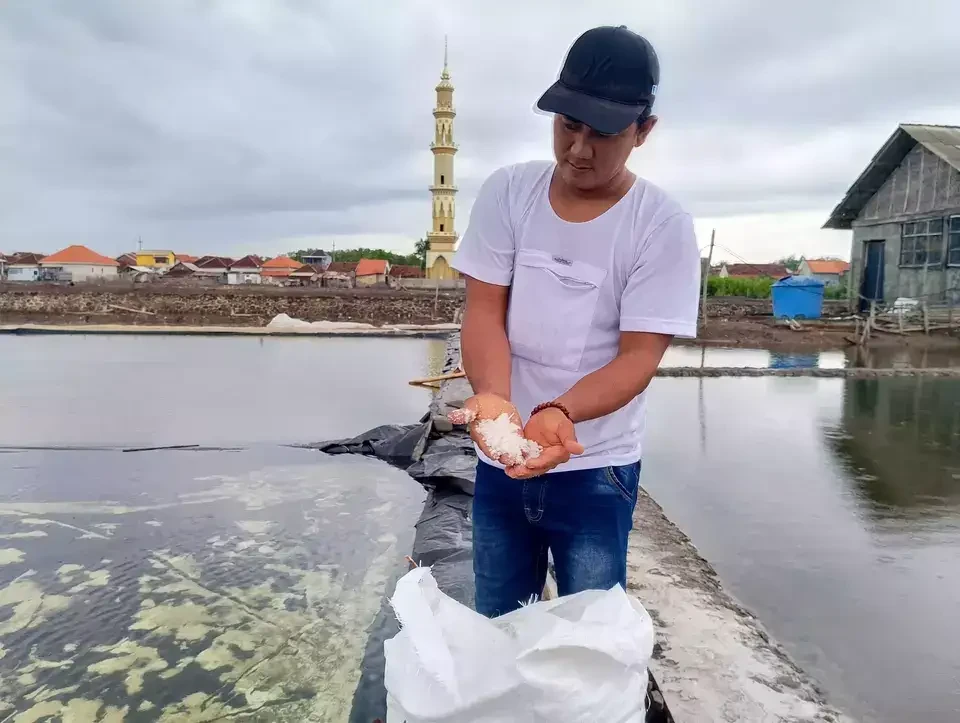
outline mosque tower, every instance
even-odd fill
[[[445,38],[444,63],[440,81],[436,88],[436,105],[433,111],[435,122],[435,137],[430,146],[434,156],[434,177],[430,189],[432,197],[432,227],[427,235],[426,274],[428,279],[451,280],[458,278],[458,274],[450,265],[458,237],[455,228],[455,196],[457,189],[454,183],[454,157],[458,148],[454,140],[454,121],[456,114],[453,104],[453,87],[448,69],[447,43]]]

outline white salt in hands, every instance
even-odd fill
[[[524,437],[520,418],[514,406],[502,398],[492,394],[481,394],[468,399],[463,409],[454,411],[448,415],[451,423],[469,425],[471,436],[483,452],[489,459],[496,460],[508,468],[515,468],[524,465],[528,460],[536,458],[542,451],[540,445]]]

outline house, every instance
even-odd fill
[[[120,264],[118,268],[118,276],[125,281],[131,281],[135,283],[141,283],[153,280],[159,277],[161,273],[158,269],[132,265],[128,265]]]
[[[233,259],[228,257],[212,256],[207,255],[199,258],[194,262],[178,262],[177,266],[182,266],[176,278],[188,278],[210,282],[214,281],[221,282],[226,282],[230,266],[234,263]]]
[[[308,264],[304,264],[289,274],[289,280],[300,285],[318,285],[321,281],[324,272],[318,268]]]
[[[775,279],[779,279],[792,274],[787,267],[781,264],[761,263],[757,264],[747,263],[737,263],[733,264],[721,263],[719,271],[717,275],[721,278],[735,277],[748,278],[761,278],[765,277]]]
[[[391,265],[389,271],[389,276],[393,278],[425,278],[425,272],[420,266],[406,265]]]
[[[138,266],[137,261],[137,254],[134,252],[127,252],[115,258],[119,265],[119,270],[128,267]]]
[[[40,260],[41,277],[47,277],[59,280],[64,280],[68,277],[73,283],[117,279],[119,264],[115,259],[101,255],[82,245],[71,245],[64,249]]]
[[[324,271],[329,267],[333,260],[330,255],[322,252],[302,255],[301,258],[304,264],[312,266],[320,271]]]
[[[210,268],[199,268],[196,264],[187,262],[178,262],[164,275],[164,279],[187,280],[194,282],[209,283],[215,283],[225,281],[226,277],[226,271],[221,267],[214,265]]]
[[[6,276],[6,269],[8,261],[6,256],[0,252],[0,281],[5,280]]]
[[[386,260],[372,259],[361,259],[358,263],[354,272],[354,277],[356,286],[371,286],[381,284],[386,284],[390,266]]]
[[[849,263],[841,260],[819,259],[809,259],[802,258],[797,271],[797,275],[813,277],[822,280],[828,286],[839,286],[845,275],[849,269]]]
[[[282,283],[290,277],[290,274],[300,268],[303,265],[299,262],[286,256],[278,256],[263,263],[261,274],[265,281],[269,281],[273,283]]]
[[[177,260],[175,253],[170,250],[140,250],[136,252],[136,262],[134,265],[152,269],[165,270],[169,269],[176,264]]]
[[[322,285],[331,288],[352,288],[354,285],[354,274],[358,264],[355,262],[332,262],[323,273],[322,278]]]
[[[932,303],[960,303],[960,127],[902,124],[889,137],[829,216],[823,228],[852,230],[851,257],[848,285],[851,301],[859,299],[859,309],[866,310],[873,301],[892,303],[899,297],[922,298]]]
[[[39,280],[40,274],[40,261],[45,255],[43,254],[31,253],[16,253],[8,258],[6,274],[8,281],[22,282],[35,281]]]
[[[262,259],[255,255],[248,255],[240,259],[230,265],[227,275],[227,283],[231,285],[252,284],[260,284],[262,280],[261,272],[263,265]]]

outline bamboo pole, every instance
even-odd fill
[[[444,374],[414,379],[409,381],[408,384],[416,386],[419,385],[427,385],[449,380],[460,378],[464,378],[467,375],[463,371],[458,369],[458,370]]]
[[[706,267],[702,275],[701,306],[702,326],[706,329],[707,315],[706,306],[708,286],[708,281],[712,260],[712,254],[714,249],[715,237],[715,227],[711,232],[711,237],[707,260]]]

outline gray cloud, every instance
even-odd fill
[[[0,249],[52,249],[78,241],[113,254],[130,248],[139,234],[151,245],[203,252],[281,248],[292,237],[340,238],[344,247],[353,235],[415,240],[428,226],[433,90],[439,76],[444,32],[451,35],[451,69],[456,86],[460,230],[480,181],[497,165],[550,154],[549,120],[531,112],[536,97],[553,78],[573,37],[591,25],[623,22],[651,37],[661,56],[660,127],[631,163],[638,172],[669,188],[700,217],[829,210],[897,122],[960,122],[960,84],[954,47],[960,7],[948,0],[884,7],[862,0],[784,5],[753,0],[585,5],[558,0],[549,3],[465,2],[335,3],[224,0],[149,2],[13,0],[0,6],[0,184]]]

